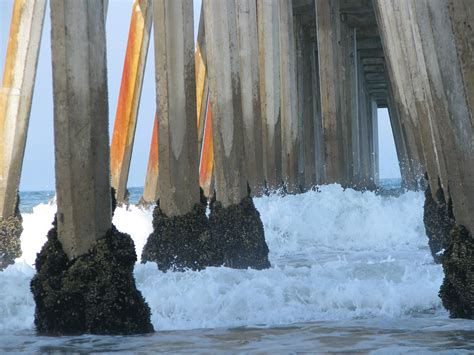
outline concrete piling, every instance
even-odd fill
[[[263,226],[258,212],[255,208],[247,188],[246,168],[242,159],[244,152],[244,141],[242,103],[240,76],[240,65],[239,61],[236,4],[235,0],[221,1],[204,0],[204,8],[208,73],[213,120],[214,152],[214,169],[216,192],[216,201],[211,204],[211,213],[210,217],[211,233],[220,243],[224,265],[236,268],[245,268],[250,267],[259,269],[269,267],[268,250],[265,240]]]
[[[199,184],[204,193],[207,198],[212,198],[214,189],[213,182],[214,149],[212,129],[212,112],[209,99],[209,83],[206,66],[206,48],[205,37],[204,14],[203,6],[202,4],[198,35],[196,53],[196,91],[197,99],[198,129],[199,161]]]
[[[313,115],[314,125],[315,152],[316,182],[319,185],[323,183],[324,175],[324,147],[322,122],[321,111],[320,85],[318,56],[317,49],[317,45],[316,41],[313,41],[311,46],[312,92]]]
[[[15,261],[13,260],[21,255],[20,238],[22,231],[22,219],[18,209],[19,199],[18,192],[25,149],[29,119],[39,51],[46,5],[46,0],[16,0],[14,4],[2,84],[0,91],[0,227],[0,271]]]
[[[324,183],[340,183],[343,176],[343,169],[344,161],[342,143],[341,98],[339,94],[340,90],[340,84],[338,48],[338,37],[340,29],[339,4],[339,0],[322,0],[316,2],[316,18],[318,49],[318,56],[320,80],[321,100],[321,113],[323,125],[324,175]]]
[[[207,108],[204,114],[205,120],[204,118],[203,140],[202,138],[201,148],[199,172],[199,184],[203,191],[205,196],[212,197],[214,188],[213,183],[214,157],[213,128],[213,123],[211,106],[208,98],[207,100],[207,105],[205,105]]]
[[[241,158],[244,150],[243,143],[243,126],[240,81],[240,66],[237,39],[236,5],[235,0],[220,2],[204,1],[206,32],[206,44],[211,108],[212,106],[215,155],[214,153],[217,198],[226,207],[238,203],[248,195],[246,183],[247,179],[244,164]]]
[[[154,0],[153,8],[155,28],[155,46],[156,94],[158,125],[158,159],[159,163],[158,186],[159,201],[154,211],[153,225],[154,229],[143,249],[142,261],[155,261],[160,269],[164,271],[171,269],[182,270],[187,268],[200,269],[210,265],[219,265],[218,245],[209,233],[208,221],[205,211],[207,202],[201,200],[199,185],[198,150],[195,67],[193,26],[193,5],[191,0]]]
[[[443,255],[443,266],[445,277],[439,293],[445,307],[449,310],[452,317],[474,318],[474,294],[473,290],[474,280],[474,246],[472,242],[474,226],[474,187],[472,182],[474,178],[474,147],[471,140],[474,135],[472,76],[474,61],[472,54],[473,40],[474,13],[471,6],[466,2],[440,1],[428,2],[424,1],[419,4],[412,4],[421,36],[421,40],[431,91],[437,104],[436,114],[432,116],[434,125],[439,135],[439,141],[434,141],[441,153],[438,158],[441,166],[445,164],[447,175],[440,174],[441,184],[448,202],[448,207],[453,206],[447,212],[453,216],[456,224],[449,233],[450,244]],[[440,206],[443,201],[437,201]]]
[[[158,118],[156,114],[155,115],[153,126],[152,137],[150,145],[149,155],[143,195],[140,200],[140,204],[144,206],[150,206],[156,203],[158,199],[158,172],[159,168],[158,153]]]
[[[126,334],[143,333],[154,331],[150,321],[150,310],[136,287],[133,272],[136,256],[133,242],[130,236],[119,232],[112,225],[112,208],[109,166],[107,85],[104,6],[103,1],[69,0],[52,0],[51,5],[52,44],[54,99],[55,166],[56,174],[57,214],[53,229],[48,233],[48,240],[37,257],[35,265],[37,272],[31,283],[31,289],[36,303],[35,322],[37,331],[42,334]]]
[[[152,0],[135,0],[132,6],[132,13],[123,70],[121,85],[119,95],[112,139],[110,156],[111,166],[111,182],[117,194],[117,200],[120,204],[126,202],[127,196],[127,184],[134,142],[140,99],[147,56],[152,22]]]
[[[472,143],[473,132],[472,109],[470,105],[471,81],[469,68],[474,65],[469,34],[474,23],[474,14],[465,2],[453,2],[444,0],[394,3],[380,0],[375,2],[382,39],[389,55],[387,61],[397,72],[392,74],[392,86],[411,85],[412,90],[398,105],[401,111],[405,106],[414,107],[412,118],[422,150],[430,188],[426,193],[425,214],[424,218],[431,246],[440,239],[440,246],[446,249],[442,255],[445,277],[440,293],[443,303],[453,317],[474,318],[473,300],[474,270],[472,261],[474,253],[472,240],[474,201],[473,181],[474,155]],[[397,69],[393,52],[398,44],[411,65]],[[402,22],[403,32],[393,27]],[[402,35],[399,41],[393,39],[394,33]],[[398,16],[393,16],[392,6],[396,6]]]
[[[299,128],[300,115],[298,111],[298,97],[296,75],[296,54],[295,39],[293,23],[293,13],[292,2],[289,0],[279,0],[280,9],[279,30],[280,52],[280,87],[281,91],[280,100],[281,114],[282,176],[283,183],[286,191],[290,193],[300,192],[298,165],[299,165],[299,154],[300,150],[299,143],[301,130]]]
[[[264,174],[266,182],[266,186],[269,191],[281,187],[282,179],[281,119],[280,100],[280,56],[279,23],[280,13],[279,1],[267,0],[257,1],[257,6],[259,53],[260,85],[261,108],[262,120],[263,150],[263,156]]]
[[[263,163],[262,138],[262,128],[260,94],[260,78],[258,56],[257,6],[255,1],[249,0],[236,0],[237,12],[237,25],[240,68],[241,95],[242,101],[243,128],[244,136],[244,154],[245,158],[248,184],[252,195],[259,196],[263,192],[264,186]]]
[[[158,141],[158,158],[160,166],[158,184],[159,190],[160,206],[164,213],[169,216],[183,215],[190,212],[195,204],[199,202],[197,137],[196,120],[196,92],[194,50],[192,1],[155,1],[153,6],[155,27],[155,62],[157,93]]]
[[[314,73],[312,71],[312,40],[309,31],[309,26],[314,25],[313,23],[307,24],[303,23],[302,15],[295,16],[295,32],[297,51],[297,70],[298,100],[298,111],[300,114],[298,132],[300,139],[298,170],[299,174],[299,187],[307,191],[316,185],[315,121],[313,99],[313,84],[312,77]]]
[[[341,100],[342,136],[343,148],[343,154],[344,158],[342,184],[346,186],[354,186],[355,178],[355,171],[358,172],[357,165],[355,168],[355,159],[354,152],[358,151],[358,136],[354,133],[358,132],[357,72],[356,29],[349,27],[346,22],[341,22],[340,27],[339,55],[340,60]]]

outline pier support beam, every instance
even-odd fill
[[[313,47],[311,41],[308,28],[303,25],[301,16],[297,16],[295,20],[295,25],[297,60],[298,105],[298,111],[300,112],[301,118],[299,129],[300,141],[299,164],[299,184],[301,188],[307,191],[316,185],[315,125],[312,81],[313,77],[312,66],[312,51]]]
[[[427,200],[425,206],[425,220],[429,236],[445,235],[446,241],[442,241],[441,246],[449,245],[442,257],[445,278],[440,293],[443,303],[453,317],[474,318],[474,273],[472,232],[474,228],[474,149],[471,139],[474,135],[472,101],[472,70],[466,69],[474,66],[472,49],[474,45],[473,40],[474,12],[468,2],[443,0],[411,2],[407,0],[396,2],[377,0],[375,3],[384,46],[388,50],[394,85],[407,86],[409,90],[400,90],[405,101],[397,102],[402,108],[407,107],[416,112],[414,123],[418,130],[431,191],[427,191]],[[398,62],[396,56],[399,52],[408,63],[398,67],[393,62]],[[397,51],[396,45],[401,47],[401,52]]]
[[[367,189],[371,190],[375,188],[374,184],[370,179],[370,165],[371,161],[370,148],[371,134],[370,136],[371,129],[370,125],[371,121],[372,109],[370,97],[367,90],[367,87],[362,66],[358,66],[358,122],[359,134],[358,132],[359,150],[358,154],[359,158],[359,173],[356,187],[363,190]],[[360,62],[360,53],[358,61]]]
[[[133,148],[140,99],[149,44],[149,40],[152,22],[152,0],[135,0],[133,4],[129,33],[120,89],[115,120],[111,146],[111,183],[115,190],[117,195],[117,202],[124,203],[127,199],[127,184]]]
[[[371,181],[373,181],[374,187],[378,186],[379,182],[379,150],[378,127],[378,109],[377,104],[373,98],[371,101],[371,113],[370,117],[371,119],[371,149],[370,153],[371,165]]]
[[[244,138],[244,149],[248,183],[252,195],[257,196],[263,192],[264,185],[263,164],[262,137],[262,127],[259,79],[260,81],[259,63],[257,20],[257,6],[255,1],[249,0],[237,0],[237,17],[239,53],[243,124]]]
[[[204,0],[204,9],[207,57],[211,105],[213,112],[213,129],[215,153],[216,202],[211,205],[211,213],[210,217],[211,233],[219,242],[222,247],[222,252],[224,265],[236,268],[245,268],[250,267],[260,269],[270,266],[268,259],[268,248],[265,241],[263,226],[258,212],[255,207],[251,198],[248,194],[246,171],[244,163],[244,140],[238,43],[236,7],[236,0],[222,1]]]
[[[343,152],[341,110],[340,95],[339,54],[338,42],[340,27],[339,4],[339,0],[318,0],[316,3],[316,20],[320,78],[321,102],[321,111],[323,126],[324,148],[324,162],[325,172],[324,183],[341,183],[343,179],[343,173],[345,161]]]
[[[212,129],[213,125],[212,111],[209,99],[207,99],[206,110],[204,113],[204,119],[203,136],[201,146],[200,162],[199,169],[199,184],[206,197],[211,198],[214,192],[213,180],[214,162],[214,152],[213,133]]]
[[[282,155],[281,140],[280,90],[280,59],[279,24],[279,2],[271,0],[263,0],[257,2],[258,30],[259,52],[260,86],[261,108],[262,120],[263,154],[264,175],[266,182],[266,186],[269,191],[281,187],[282,179],[281,153]]]
[[[196,85],[198,125],[199,162],[199,182],[200,186],[203,191],[205,196],[209,199],[213,198],[214,191],[213,180],[214,151],[212,127],[212,112],[209,99],[209,82],[207,72],[207,61],[205,37],[204,12],[202,3],[198,33],[196,53]]]
[[[209,234],[208,220],[206,216],[206,202],[201,200],[199,185],[198,152],[195,67],[193,25],[193,0],[156,0],[153,7],[155,30],[155,57],[158,128],[158,155],[159,165],[158,186],[159,202],[155,208],[153,221],[154,231],[149,237],[142,254],[142,260],[156,262],[159,269],[165,271],[169,269],[182,270],[187,268],[200,269],[210,265],[220,265],[218,247]]]
[[[0,271],[15,261],[13,260],[21,255],[20,238],[22,231],[22,219],[18,207],[19,202],[18,192],[25,149],[28,126],[40,44],[46,5],[46,0],[16,0],[14,4],[2,84],[0,91],[0,245]]]
[[[319,68],[317,47],[317,43],[315,40],[311,45],[311,50],[312,94],[314,127],[315,149],[316,183],[319,185],[323,183],[324,177],[324,143],[321,112],[320,82],[319,73]]]
[[[150,147],[145,183],[143,195],[140,200],[140,205],[145,206],[150,206],[155,204],[158,199],[158,172],[159,168],[158,153],[158,118],[156,114],[155,115],[153,126],[152,137]]]
[[[340,67],[341,85],[341,98],[342,132],[343,156],[344,156],[343,173],[344,178],[341,182],[346,186],[352,186],[357,185],[357,173],[359,173],[358,162],[358,146],[359,142],[358,137],[358,89],[357,85],[358,75],[357,71],[358,65],[356,38],[356,29],[352,28],[345,21],[340,24],[340,39],[339,44],[341,69]]]
[[[109,179],[108,106],[104,5],[102,1],[70,0],[52,0],[51,11],[54,99],[55,163],[56,174],[57,218],[35,263],[37,273],[31,283],[31,289],[36,303],[35,324],[39,334],[133,334],[154,331],[150,321],[150,311],[141,294],[136,288],[133,273],[136,256],[133,242],[129,235],[119,233],[111,223],[112,215],[111,191]]]
[[[282,178],[284,186],[287,192],[292,193],[300,192],[298,167],[299,163],[299,151],[300,153],[299,141],[301,138],[299,134],[299,122],[301,119],[298,109],[298,97],[296,77],[296,56],[295,37],[293,23],[293,9],[291,0],[279,0],[280,8],[279,38],[280,42],[280,86],[281,90],[280,103],[281,110],[282,166]]]
[[[303,40],[303,91],[303,113],[303,129],[302,138],[304,141],[304,185],[306,190],[309,190],[315,187],[316,183],[316,160],[315,127],[315,118],[313,101],[314,97],[312,83],[312,75],[315,75],[312,71],[312,51],[313,47],[311,41],[307,28],[303,28],[304,33]]]
[[[446,216],[453,217],[456,224],[449,234],[448,239],[450,244],[443,255],[443,267],[445,276],[440,292],[443,304],[450,312],[451,316],[474,319],[474,195],[474,149],[473,140],[474,134],[473,79],[474,58],[473,54],[474,40],[474,12],[469,1],[449,1],[437,0],[417,2],[411,5],[416,17],[432,95],[436,103],[435,114],[431,117],[438,138],[435,142],[440,153],[438,158],[442,167],[444,163],[447,172],[445,176],[441,173],[441,184],[431,187],[432,194],[436,191],[443,192],[448,203],[443,210],[442,199],[437,199],[440,217]]]

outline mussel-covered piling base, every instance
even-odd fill
[[[4,269],[10,265],[14,263],[15,259],[21,256],[21,243],[20,238],[23,230],[22,223],[22,219],[21,214],[17,213],[16,215],[5,219],[0,221],[0,271]]]
[[[457,225],[450,231],[450,244],[444,254],[443,261],[443,267],[445,276],[439,293],[444,306],[450,313],[451,317],[456,318],[461,318],[474,319],[474,239],[472,234],[463,226]]]
[[[221,256],[217,241],[211,234],[209,228],[209,222],[205,213],[206,209],[205,205],[201,203],[195,205],[193,209],[190,213],[180,216],[167,217],[157,203],[153,213],[153,233],[149,236],[142,253],[142,262],[150,261],[156,262],[159,269],[163,271],[171,270],[176,271],[182,271],[186,269],[199,270],[203,269],[208,266],[217,266],[221,265]]]
[[[211,229],[211,234],[218,240],[220,249],[222,254],[222,264],[227,267],[242,269],[250,268],[259,269],[269,268],[271,266],[268,257],[269,250],[265,240],[264,228],[258,211],[255,207],[251,197],[246,197],[238,204],[227,207],[223,207],[221,203],[217,201],[211,203],[211,212],[209,220]]]
[[[133,241],[129,235],[119,232],[113,225],[105,236],[97,241],[89,253],[70,261],[64,252],[57,236],[56,225],[48,232],[48,239],[36,259],[37,272],[31,283],[31,289],[36,303],[35,324],[38,333],[47,335],[90,334],[137,334],[153,332],[153,327],[150,320],[150,309],[141,294],[136,288],[133,270],[136,260],[136,255]]]
[[[153,220],[154,232],[150,235],[142,253],[142,262],[151,261],[156,262],[160,270],[165,271],[169,270],[180,271],[187,269],[200,270],[208,266],[225,266],[233,268],[249,268],[262,269],[270,267],[268,256],[268,248],[265,241],[264,230],[259,213],[256,209],[250,197],[245,197],[240,204],[223,208],[220,202],[212,202],[209,220],[205,213],[206,205],[203,201],[195,206],[192,212],[182,216],[166,217],[158,205],[154,209]]]
[[[436,194],[437,200],[433,199],[429,184],[425,192],[425,197],[423,221],[428,239],[428,244],[435,263],[441,263],[443,258],[444,251],[448,248],[450,241],[449,234],[455,224],[451,209],[449,205],[446,201],[443,189],[439,187]]]

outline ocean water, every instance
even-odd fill
[[[22,237],[23,256],[0,274],[0,352],[152,352],[165,351],[174,353],[191,352],[211,353],[220,352],[319,352],[404,353],[474,353],[474,321],[451,320],[442,305],[437,293],[443,278],[442,266],[434,264],[430,255],[422,219],[424,197],[422,192],[408,192],[392,196],[387,193],[358,192],[335,185],[321,186],[319,192],[313,191],[294,196],[271,196],[254,199],[263,220],[272,266],[269,270],[235,270],[227,268],[209,268],[201,272],[161,273],[153,263],[135,265],[135,274],[138,286],[151,308],[155,333],[143,336],[105,336],[45,337],[36,336],[33,328],[34,304],[29,288],[35,257],[44,242],[56,209],[52,192],[21,193],[24,230]],[[117,208],[113,221],[118,229],[132,235],[139,256],[151,229],[152,210],[143,210],[133,205]],[[384,181],[384,190],[396,190],[398,181]],[[132,189],[131,202],[138,201],[141,189]]]

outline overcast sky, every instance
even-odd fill
[[[54,178],[53,116],[52,78],[50,33],[49,4],[45,19],[29,128],[20,190],[55,190]],[[131,12],[132,0],[109,0],[109,10],[107,18],[107,44],[109,99],[109,129],[112,130],[116,109]],[[153,68],[154,58],[153,41],[150,41],[147,63],[142,93],[134,148],[129,180],[129,186],[143,186],[144,184],[155,109],[155,88]],[[400,176],[387,110],[379,110],[380,175],[383,178]],[[12,8],[13,0],[0,0],[0,68],[3,68]],[[195,1],[195,29],[197,30],[201,0]]]

